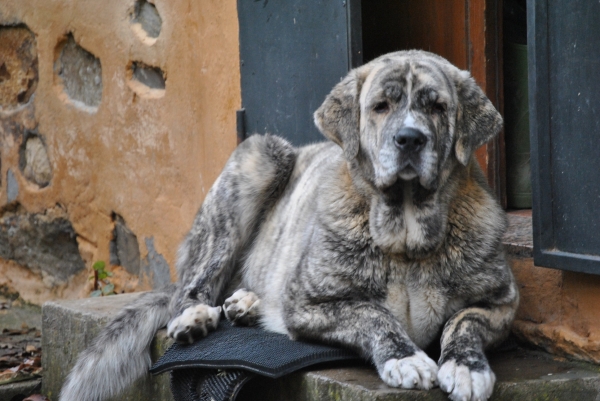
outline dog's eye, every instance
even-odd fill
[[[442,114],[446,112],[446,106],[445,104],[437,102],[432,105],[432,112],[436,114]]]
[[[380,114],[387,113],[389,110],[389,103],[386,101],[381,102],[377,103],[373,109],[376,113]]]

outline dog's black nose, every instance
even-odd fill
[[[425,145],[427,141],[427,137],[420,131],[414,128],[405,127],[395,134],[394,139],[395,144],[397,148],[405,152],[417,152],[421,150]]]

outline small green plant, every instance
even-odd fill
[[[90,293],[90,297],[97,297],[102,296],[115,295],[114,288],[114,284],[110,283],[107,277],[112,277],[113,275],[111,272],[106,270],[106,265],[104,261],[98,261],[93,264],[94,275],[90,277],[90,280],[94,280],[94,290]]]

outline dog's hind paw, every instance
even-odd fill
[[[471,370],[465,365],[458,364],[453,360],[449,360],[440,367],[438,374],[438,378],[441,389],[449,394],[449,398],[454,401],[485,401],[491,396],[495,382],[495,375],[488,366],[484,369],[479,371]]]
[[[167,327],[168,335],[176,341],[182,343],[192,343],[198,339],[206,336],[208,332],[217,328],[220,317],[221,307],[213,307],[203,304],[199,304],[187,308],[178,316],[171,320]]]
[[[239,289],[226,299],[223,307],[226,318],[236,325],[250,326],[255,324],[259,315],[260,298],[254,293],[243,289]]]
[[[391,387],[400,387],[406,389],[416,389],[429,390],[437,385],[437,373],[438,369],[437,364],[422,351],[417,351],[414,355],[400,359],[390,359],[384,363],[383,369],[379,372],[382,380]]]

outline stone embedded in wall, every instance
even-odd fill
[[[145,239],[145,242],[148,253],[147,257],[142,263],[142,270],[143,274],[149,277],[152,284],[153,288],[158,289],[163,287],[171,282],[170,269],[168,264],[163,256],[156,252],[154,245],[154,238],[150,237]]]
[[[165,80],[163,71],[160,68],[148,66],[140,62],[134,62],[132,65],[132,78],[137,81],[152,89],[165,89]]]
[[[45,143],[38,134],[31,132],[27,132],[24,137],[19,152],[20,156],[19,161],[19,166],[25,178],[43,188],[50,184],[52,177],[52,171]]]
[[[59,206],[49,209],[42,213],[28,213],[18,204],[16,203],[0,211],[0,258],[11,260],[22,266],[28,268],[35,273],[41,274],[47,284],[52,285],[64,284],[68,279],[85,268],[85,264],[80,255],[76,239],[77,235],[72,226],[65,211]]]
[[[29,101],[37,86],[38,78],[38,64],[36,42],[35,35],[24,25],[18,25],[14,26],[0,26],[0,109],[7,109],[16,107]]]
[[[137,236],[129,229],[120,215],[113,213],[114,229],[113,234],[113,238],[110,243],[110,264],[122,266],[129,273],[135,276],[147,278],[154,288],[160,288],[170,283],[171,281],[169,265],[161,254],[157,253],[154,246],[154,240],[152,237],[144,239],[148,252],[147,257],[141,261],[139,246]]]
[[[143,43],[150,45],[154,44],[160,33],[162,26],[162,20],[154,4],[144,0],[138,0],[135,5],[132,15],[132,29]]]
[[[123,267],[131,274],[137,276],[140,274],[140,266],[141,262],[139,246],[137,237],[127,226],[123,218],[119,215],[115,213],[113,216],[114,225],[113,238],[110,244],[110,263],[114,265],[119,265]]]
[[[160,68],[147,65],[141,62],[131,62],[127,72],[128,78],[128,86],[138,95],[143,98],[159,98],[164,96],[166,83],[165,74]]]
[[[133,23],[140,23],[142,27],[149,37],[155,38],[159,37],[162,26],[162,20],[154,4],[148,2],[144,0],[138,0],[135,5],[134,16]]]
[[[69,34],[65,40],[59,44],[60,54],[58,58],[55,62],[54,69],[63,87],[64,91],[73,104],[88,111],[93,112],[100,105],[103,87],[102,80],[102,69],[100,60],[91,53],[77,44],[72,34]]]
[[[15,176],[11,169],[10,168],[7,172],[7,202],[10,203],[17,199],[19,192],[19,188],[18,183]]]

